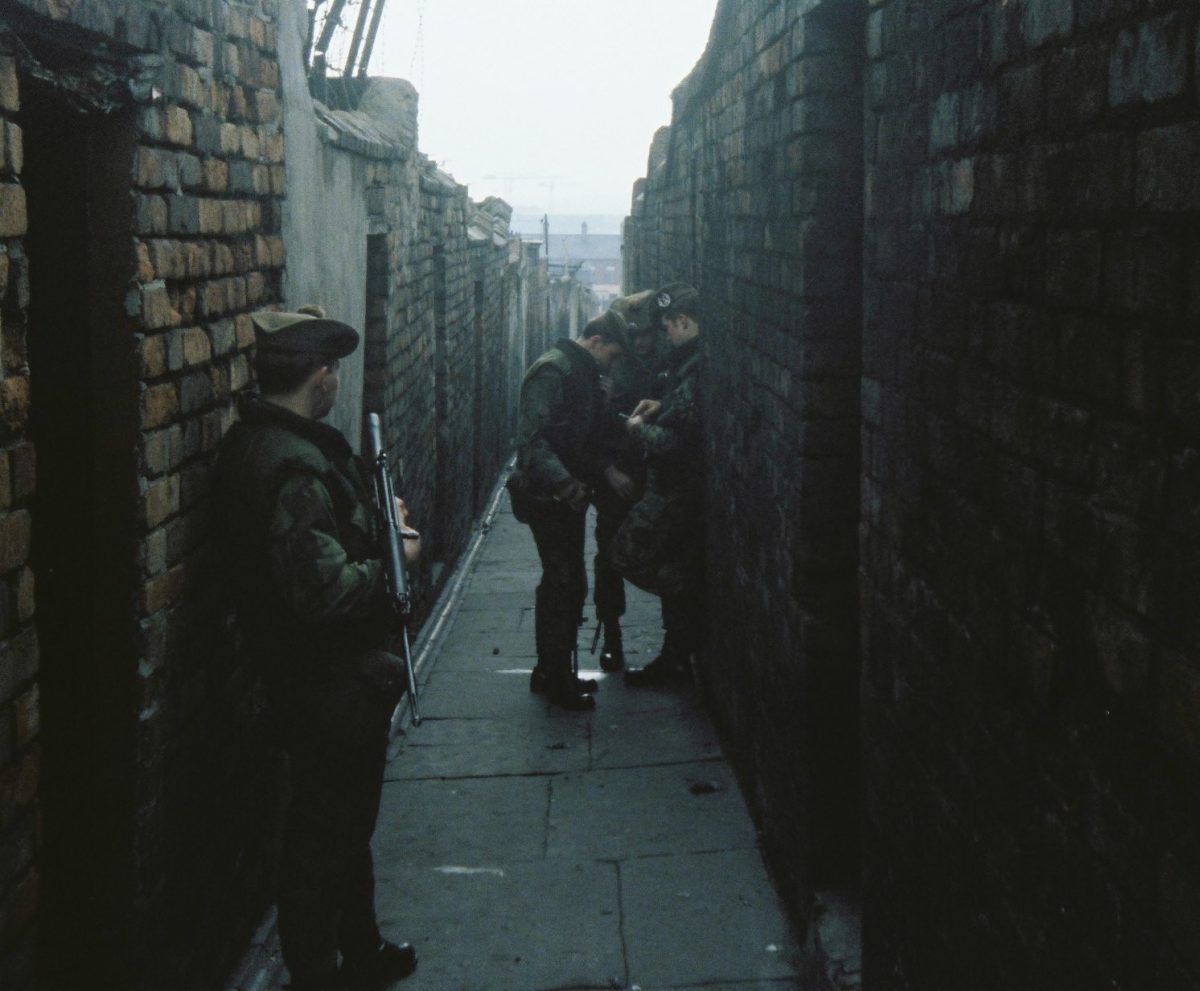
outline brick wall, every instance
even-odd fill
[[[1196,84],[1197,10],[1193,3],[1046,3],[877,4],[868,21],[866,319],[864,325],[864,718],[868,783],[866,929],[868,971],[881,987],[942,987],[968,978],[975,987],[1193,987],[1200,983],[1200,789],[1185,783],[1200,780],[1200,647],[1194,602],[1197,585],[1197,305],[1200,121]]]
[[[802,5],[758,2],[720,5],[705,59],[676,92],[673,125],[655,136],[647,176],[626,227],[626,292],[680,279],[697,284],[711,308],[702,325],[706,353],[709,562],[709,626],[703,667],[716,710],[765,829],[765,841],[786,895],[800,917],[808,916],[813,886],[852,877],[857,861],[857,621],[855,580],[858,472],[859,282],[861,145],[855,5],[802,17]]]
[[[714,305],[708,339],[709,450],[710,594],[722,617],[710,630],[706,674],[784,887],[804,918],[827,836],[821,794],[838,795],[830,770],[864,795],[862,899],[866,984],[879,988],[1200,987],[1200,639],[1192,605],[1197,588],[1197,303],[1200,119],[1196,5],[1178,0],[1133,4],[1048,0],[877,0],[864,4],[720,3],[707,54],[677,92],[666,157],[654,155],[627,225],[627,291],[681,276],[696,281]],[[835,724],[811,709],[828,694],[852,744],[861,729],[863,775],[835,744]],[[862,657],[859,708],[839,678]],[[857,569],[859,614],[845,585]]]

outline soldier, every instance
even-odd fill
[[[625,667],[620,618],[625,612],[624,580],[610,562],[610,543],[629,508],[640,494],[645,474],[645,463],[640,447],[626,432],[619,420],[613,417],[607,443],[613,463],[633,481],[632,491],[616,492],[607,484],[596,491],[594,498],[597,509],[595,533],[597,552],[594,559],[594,600],[597,620],[604,632],[599,666],[606,672],[613,672]],[[626,320],[631,349],[614,358],[609,371],[608,407],[611,413],[628,416],[639,400],[652,395],[658,371],[664,366],[669,347],[663,334],[654,300],[656,294],[650,290],[616,299],[611,308]]]
[[[286,814],[278,887],[278,933],[294,991],[376,991],[410,974],[417,967],[414,947],[383,941],[376,922],[370,841],[378,811],[386,755],[388,720],[406,685],[402,661],[386,651],[391,616],[368,476],[341,432],[319,421],[332,410],[338,389],[338,361],[358,347],[358,332],[311,306],[300,312],[253,313],[257,336],[255,365],[261,396],[247,396],[240,405],[240,418],[222,442],[215,475],[215,509],[241,632],[261,672],[289,760],[291,800]],[[406,541],[406,557],[416,558],[416,541]]]
[[[628,513],[612,541],[611,558],[616,570],[638,586],[661,596],[665,635],[661,653],[646,667],[626,671],[626,683],[637,686],[663,684],[686,677],[702,623],[703,563],[703,464],[700,383],[700,298],[696,289],[676,282],[658,292],[654,299],[672,349],[662,400],[644,398],[625,422],[627,433],[642,447],[648,463],[644,494]]]
[[[628,345],[625,321],[611,310],[587,323],[579,340],[560,340],[527,370],[521,389],[517,436],[517,465],[508,483],[515,516],[531,527],[543,569],[535,600],[535,637],[538,660],[530,679],[530,691],[547,691],[552,702],[569,710],[593,709],[596,681],[580,679],[573,672],[572,658],[588,589],[584,556],[584,531],[588,502],[594,489],[605,483],[615,492],[632,492],[632,481],[608,459],[602,442],[605,411],[600,375]]]

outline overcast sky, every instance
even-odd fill
[[[371,75],[407,78],[420,92],[419,148],[468,187],[474,200],[497,194],[513,205],[560,214],[628,214],[633,180],[644,175],[650,142],[657,127],[670,122],[672,89],[688,74],[704,50],[717,0],[387,0],[370,67]]]

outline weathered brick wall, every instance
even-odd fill
[[[851,740],[860,715],[825,675],[853,668],[856,625],[846,566],[858,569],[864,803],[863,890],[866,984],[879,988],[1200,987],[1200,639],[1196,619],[1198,414],[1200,59],[1196,5],[1180,0],[1127,4],[1057,0],[874,0],[866,5],[763,2],[721,3],[708,54],[678,92],[666,160],[652,163],[627,229],[627,290],[678,277],[694,279],[716,306],[708,338],[709,451],[710,597],[731,607],[711,629],[707,674],[774,854],[804,913],[805,878],[819,878],[825,763],[858,788],[850,755],[827,750],[833,729],[810,705],[828,687]]]
[[[765,843],[790,903],[801,918],[810,911],[812,886],[852,878],[857,860],[857,682],[856,547],[858,460],[860,132],[859,46],[854,4],[827,6],[756,2],[720,5],[705,58],[676,92],[671,130],[657,134],[626,234],[626,292],[681,279],[698,285],[711,309],[701,325],[708,357],[705,375],[709,608],[704,670],[719,717],[764,827]]]
[[[864,331],[863,627],[865,640],[864,719],[868,791],[865,927],[867,979],[877,987],[1200,987],[1200,629],[1197,624],[1200,413],[1197,273],[1200,269],[1200,109],[1197,88],[1197,9],[1194,3],[985,2],[942,4],[876,3],[868,21],[866,316]]]
[[[421,176],[422,211],[420,220],[432,244],[433,360],[436,412],[436,430],[432,450],[437,497],[436,512],[426,526],[430,536],[431,560],[438,569],[451,562],[466,543],[472,519],[474,401],[475,397],[474,336],[474,293],[467,225],[472,211],[465,188],[427,162]]]
[[[73,953],[49,952],[41,960],[43,984],[66,986],[83,967],[90,982],[165,987],[180,973],[219,973],[231,931],[245,931],[255,912],[241,891],[263,885],[264,861],[251,855],[245,837],[261,836],[271,808],[259,797],[269,773],[249,675],[231,652],[205,547],[207,462],[230,419],[230,392],[248,379],[249,310],[274,300],[283,259],[277,212],[283,176],[273,17],[259,6],[78,3],[52,9],[31,2],[9,6],[10,56],[4,62],[5,162],[4,231],[12,259],[28,259],[28,281],[13,278],[4,305],[5,330],[27,326],[34,342],[32,368],[24,367],[24,349],[3,349],[15,375],[5,405],[10,426],[9,483],[27,500],[33,477],[20,469],[25,432],[16,385],[30,375],[35,422],[51,423],[69,400],[53,382],[59,370],[37,356],[49,295],[75,294],[88,305],[125,296],[125,311],[99,336],[78,343],[99,396],[115,381],[135,387],[93,427],[94,454],[107,455],[106,517],[79,514],[80,567],[104,553],[110,567],[95,566],[93,607],[108,616],[54,611],[51,597],[16,594],[29,550],[12,523],[6,538],[14,585],[0,681],[7,714],[0,754],[6,785],[0,835],[6,868],[0,880],[3,927],[0,984],[28,987],[33,967],[35,906],[47,930],[73,933]],[[62,81],[69,66],[87,78],[89,50],[118,70],[110,108],[89,101],[101,87],[82,83],[80,128],[129,135],[131,158],[122,174],[112,150],[92,145],[74,171],[125,189],[127,209],[111,218],[129,240],[93,249],[115,257],[89,258],[71,275],[54,270],[46,232],[19,223],[22,136],[36,141],[26,160],[50,163],[60,137],[17,111],[37,62]],[[54,626],[98,623],[129,630],[103,642],[120,653],[45,654],[38,670],[28,623],[36,601],[43,634]],[[58,466],[39,475],[41,508],[64,502]],[[44,851],[28,831],[36,785],[46,817]],[[22,175],[44,217],[53,212],[43,175]],[[41,726],[27,718],[30,700],[49,684]],[[118,37],[127,51],[153,53],[140,62],[99,50]],[[109,188],[85,189],[89,204],[110,203]],[[40,744],[49,755],[40,782],[34,763]],[[79,463],[80,484],[92,484],[93,468]]]

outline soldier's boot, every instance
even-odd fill
[[[531,672],[529,687],[531,693],[539,694],[548,690],[551,686],[551,682],[559,680],[551,677],[550,672],[552,665],[539,661],[537,665]],[[574,685],[575,690],[581,693],[590,695],[595,693],[598,689],[597,680],[581,678],[570,672],[568,680]]]
[[[414,947],[407,943],[396,944],[385,940],[368,959],[345,960],[341,969],[349,991],[382,991],[413,973],[417,966],[417,956]]]
[[[569,651],[547,658],[544,667],[546,671],[544,686],[549,700],[552,704],[571,711],[587,711],[593,709],[595,704],[592,696],[581,687],[581,680],[574,675]]]
[[[663,647],[658,655],[645,667],[625,670],[625,684],[636,687],[648,687],[672,684],[684,681],[690,676],[691,652],[678,635],[673,636],[669,629],[664,638]]]
[[[607,673],[617,672],[625,667],[625,657],[623,649],[622,632],[618,620],[604,620],[603,625],[603,641],[600,659],[601,670]]]

